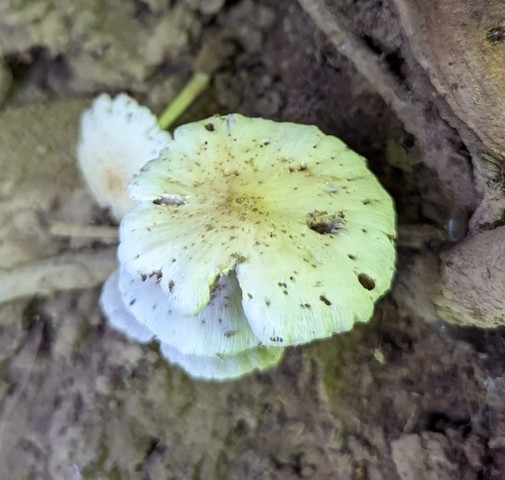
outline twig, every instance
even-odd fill
[[[98,240],[104,240],[109,241],[118,239],[118,231],[117,227],[97,225],[84,225],[70,224],[63,222],[53,222],[50,228],[50,232],[52,235],[59,236],[85,238],[92,238]]]
[[[193,76],[183,89],[170,103],[164,112],[159,117],[158,122],[162,129],[169,129],[173,123],[207,87],[209,82],[209,75],[202,73],[195,73]]]
[[[108,248],[97,251],[89,251],[63,254],[58,256],[27,264],[20,265],[7,270],[0,270],[0,304],[28,297],[50,295],[56,292],[95,287],[103,283],[116,267],[116,248]]]

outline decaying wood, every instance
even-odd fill
[[[361,38],[354,33],[348,25],[345,18],[329,8],[324,0],[299,0],[300,4],[311,17],[319,29],[323,32],[339,53],[349,59],[355,67],[370,83],[395,112],[404,125],[404,128],[414,136],[422,153],[425,164],[436,172],[441,181],[445,186],[449,200],[458,208],[474,209],[477,199],[468,161],[457,153],[447,139],[451,137],[449,124],[441,122],[434,130],[432,120],[427,113],[426,97],[418,97],[416,92],[397,80],[391,73],[381,56],[371,50]],[[450,158],[453,168],[447,169],[443,164]],[[424,75],[421,71],[417,81],[422,83]],[[445,129],[447,134],[440,135],[440,128]]]
[[[402,26],[409,40],[409,44],[417,59],[429,75],[431,81],[437,90],[447,101],[457,116],[476,133],[489,150],[501,157],[505,152],[505,57],[505,11],[503,2],[499,0],[484,1],[480,0],[461,1],[457,0],[445,0],[441,3],[423,0],[395,0]]]
[[[57,292],[96,287],[104,282],[114,269],[116,265],[115,254],[115,248],[108,248],[96,251],[69,252],[59,256],[15,267],[8,270],[0,270],[0,304],[34,296],[46,296]]]

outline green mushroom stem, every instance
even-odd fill
[[[207,87],[209,83],[210,77],[206,73],[196,72],[192,77],[180,93],[176,96],[159,117],[158,122],[161,128],[167,131],[179,117],[195,100]]]

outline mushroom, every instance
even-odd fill
[[[222,380],[236,378],[255,370],[263,370],[280,362],[285,346],[302,344],[351,329],[354,323],[370,319],[376,301],[389,289],[395,268],[395,213],[392,200],[366,166],[366,161],[335,137],[325,135],[315,127],[250,118],[237,114],[218,116],[176,128],[173,139],[158,126],[155,116],[124,94],[113,100],[103,94],[83,116],[78,151],[79,164],[90,189],[102,207],[108,207],[117,221],[123,219],[120,227],[119,268],[104,284],[100,305],[111,326],[131,339],[143,343],[159,340],[162,355],[197,379]]]
[[[110,209],[111,214],[116,221],[120,221],[124,214],[132,208],[133,204],[127,194],[126,186],[135,174],[150,160],[156,158],[170,140],[170,135],[159,126],[157,119],[148,108],[141,106],[132,98],[122,93],[113,99],[108,94],[103,94],[96,98],[89,110],[84,113],[81,119],[77,158],[79,166],[89,189],[101,207]]]
[[[126,294],[121,293],[119,269],[105,282],[100,299],[101,307],[111,326],[131,339],[140,343],[147,343],[157,336],[161,343],[161,353],[168,362],[180,366],[194,378],[219,381],[234,379],[258,369],[265,369],[278,363],[282,357],[283,350],[278,348],[265,348],[257,345],[257,341],[250,344],[232,339],[247,336],[248,325],[234,326],[243,322],[238,314],[238,321],[229,314],[235,313],[236,309],[232,307],[227,310],[226,302],[227,294],[233,286],[233,278],[222,281],[224,287],[217,290],[219,298],[209,310],[209,316],[202,315],[194,319],[168,314],[169,318],[161,316],[166,312],[166,298],[156,293],[158,289],[152,278],[125,289]],[[220,317],[210,315],[217,314],[219,310],[227,318],[223,321]],[[220,343],[227,343],[232,347],[219,348]],[[139,293],[138,297],[128,298],[134,292]],[[154,315],[153,320],[144,316],[150,313]],[[241,342],[243,348],[233,347]],[[238,330],[225,330],[234,327]],[[140,313],[138,318],[133,312]],[[215,304],[221,303],[221,309]],[[209,325],[204,326],[208,319]]]
[[[246,319],[259,345],[282,347],[305,343],[351,329],[354,323],[366,321],[372,316],[375,301],[389,289],[395,269],[395,213],[392,200],[366,166],[366,161],[338,139],[324,134],[315,127],[251,118],[235,114],[214,117],[177,128],[171,141],[156,160],[149,162],[129,185],[129,192],[136,205],[125,217],[121,225],[118,255],[121,266],[118,285],[125,300],[142,291],[139,281],[156,278],[156,290],[150,290],[157,299],[164,298],[164,317],[151,317],[147,299],[133,314],[145,324],[156,323],[159,333],[173,321],[183,325],[182,317],[212,319],[224,285],[233,301],[237,323]],[[217,352],[214,346],[205,352],[212,356]]]
[[[171,312],[164,293],[157,286],[157,277],[139,280],[117,270],[105,281],[100,299],[101,308],[111,327],[133,340],[142,343],[149,343],[155,338],[160,341],[162,353],[169,363],[179,365],[195,378],[218,380],[234,379],[257,369],[265,369],[279,362],[283,353],[282,349],[265,348],[259,344],[241,310],[236,278],[231,276],[224,278],[216,288],[215,299],[206,311],[195,317],[186,317]],[[82,115],[77,157],[79,166],[89,189],[102,207],[109,208],[114,219],[118,221],[134,206],[127,193],[126,185],[148,160],[156,157],[172,138],[159,125],[168,125],[179,115],[181,111],[201,90],[201,75],[188,85],[162,115],[159,121],[147,108],[139,106],[135,100],[122,93],[113,100],[107,95],[100,95],[93,103],[92,107]],[[170,315],[170,322],[166,323],[166,315]],[[197,92],[191,91],[198,86]]]

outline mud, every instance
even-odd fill
[[[349,333],[289,351],[278,369],[226,384],[198,383],[163,362],[155,346],[136,346],[108,328],[97,306],[100,276],[87,283],[78,278],[72,291],[40,292],[0,307],[0,477],[11,479],[302,479],[501,479],[505,471],[505,330],[503,326],[503,275],[494,260],[501,258],[500,241],[504,199],[501,163],[496,164],[496,151],[489,151],[431,83],[424,56],[421,63],[399,19],[398,2],[329,2],[327,20],[342,20],[354,43],[365,47],[343,56],[339,43],[296,2],[267,0],[213,1],[185,0],[26,2],[8,0],[0,8],[0,43],[5,63],[0,68],[0,168],[0,272],[65,255],[95,256],[108,251],[110,241],[55,237],[49,228],[55,220],[80,224],[109,225],[109,218],[94,205],[79,177],[74,156],[79,115],[96,93],[127,91],[158,113],[196,69],[212,73],[211,86],[181,118],[180,123],[219,113],[235,112],[317,125],[326,133],[337,135],[364,156],[396,201],[400,234],[397,277],[392,292],[378,304],[374,318]],[[380,68],[364,75],[363,58],[376,59]],[[99,274],[105,278],[113,264],[113,252],[108,253],[111,265]]]

